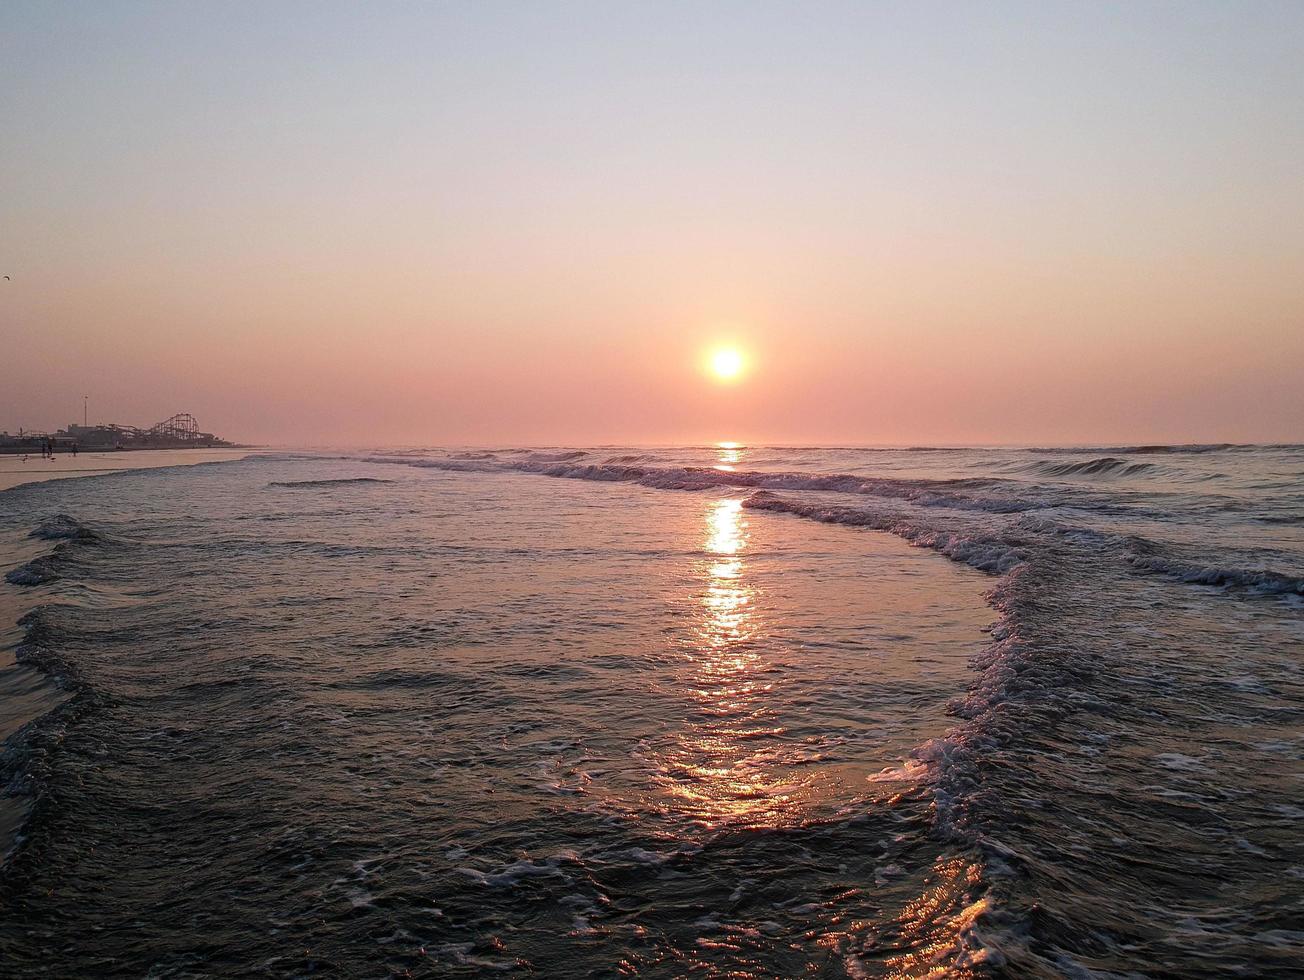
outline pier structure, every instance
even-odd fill
[[[0,432],[0,451],[9,452],[39,451],[46,444],[58,451],[71,450],[74,446],[82,450],[208,448],[234,445],[212,433],[201,431],[195,417],[189,413],[178,413],[147,428],[111,423],[100,423],[95,425],[71,423],[65,428],[53,433],[21,430],[17,436]]]

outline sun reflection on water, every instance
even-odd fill
[[[753,590],[742,582],[743,564],[742,554],[746,541],[741,499],[726,499],[714,502],[707,514],[707,537],[704,549],[710,558],[707,570],[708,580],[703,602],[706,613],[701,632],[706,645],[713,650],[723,652],[747,639],[750,633]]]
[[[681,734],[662,760],[662,786],[690,818],[707,827],[731,824],[772,827],[791,821],[792,791],[776,762],[781,753],[774,744],[784,733],[769,702],[773,686],[762,642],[763,624],[757,606],[758,592],[749,577],[746,558],[749,536],[745,512],[739,499],[712,500],[704,516],[703,581],[699,598],[700,614],[685,664],[692,711]]]
[[[741,463],[743,448],[740,444],[733,442],[720,442],[715,445],[718,451],[718,458],[714,468],[721,471],[731,472],[736,469],[736,464]]]

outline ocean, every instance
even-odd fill
[[[118,473],[0,490],[0,638],[11,661],[0,668],[4,862],[0,869],[0,972],[5,976],[302,976],[1103,977],[1304,977],[1304,446],[1191,446],[941,449],[721,446],[258,453],[243,460]]]

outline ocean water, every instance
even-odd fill
[[[287,454],[31,485],[0,492],[1,638],[15,661],[0,670],[5,856],[0,872],[0,971],[6,976],[327,976],[1124,977],[1304,976],[1304,448],[1219,446],[889,450],[718,446],[650,450],[618,447]]]

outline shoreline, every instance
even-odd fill
[[[77,453],[65,446],[56,449],[56,455],[103,454],[115,454],[127,452],[148,452],[188,450],[245,450],[258,447],[229,443],[208,445],[155,445],[78,447]],[[36,455],[36,446],[7,445],[0,445],[0,456],[29,456]]]
[[[198,449],[148,449],[85,451],[77,454],[61,453],[53,457],[42,457],[38,455],[0,454],[0,491],[28,484],[60,479],[84,477],[124,471],[242,459],[251,454],[250,448],[228,448]]]

